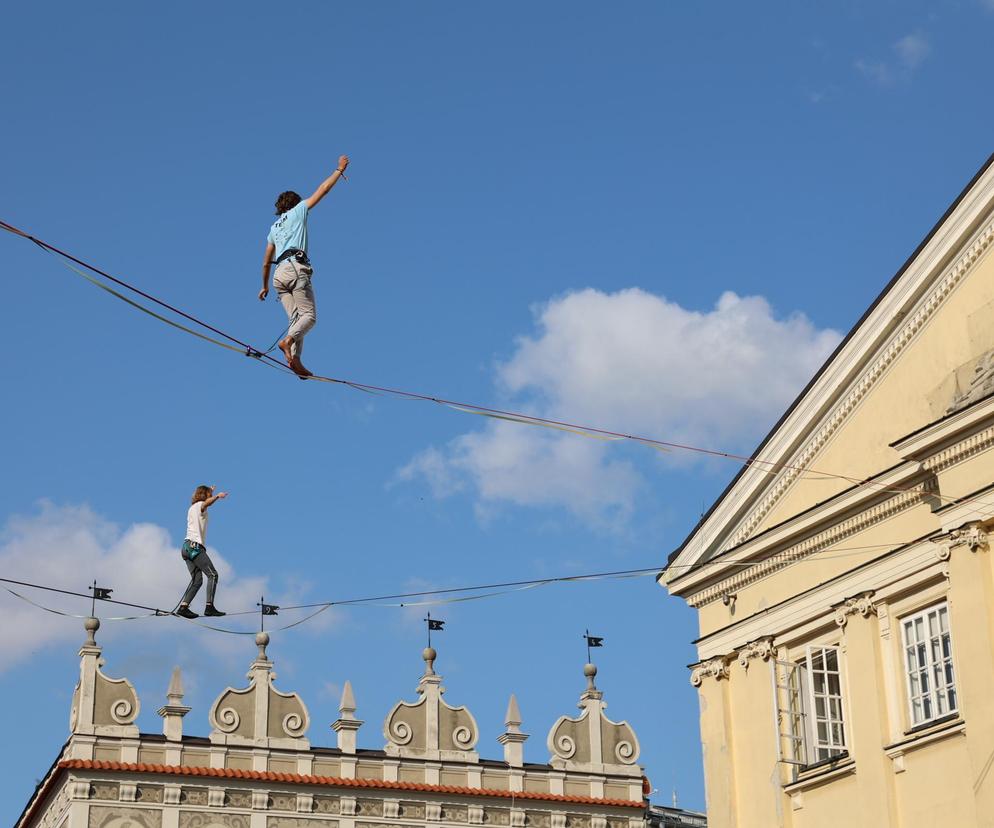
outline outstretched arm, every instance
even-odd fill
[[[265,250],[262,271],[262,288],[258,296],[260,301],[266,300],[269,290],[270,269],[275,251],[275,247],[273,243],[268,243]]]
[[[349,159],[346,155],[342,155],[339,159],[338,168],[327,179],[322,182],[311,196],[306,201],[309,210],[315,207],[327,194],[342,176],[349,163]]]
[[[208,498],[202,502],[201,511],[204,512],[215,502],[228,496],[228,492],[220,492],[215,495],[213,494]],[[213,493],[213,486],[212,491]]]

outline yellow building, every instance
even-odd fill
[[[668,563],[660,581],[698,611],[700,636],[690,681],[698,688],[709,823],[713,826],[994,826],[994,559],[988,535],[994,523],[994,161],[993,155],[808,385]]]

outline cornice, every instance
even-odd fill
[[[688,553],[697,537],[715,536],[735,518],[733,513],[768,481],[767,466],[788,463],[791,468],[782,468],[765,495],[746,512],[726,541],[717,546],[721,552],[738,545],[750,536],[904,350],[909,345],[994,242],[994,220],[977,218],[989,211],[994,189],[994,174],[987,172],[906,270],[904,277],[892,288],[836,356],[790,417],[782,424],[752,468],[722,497],[723,502],[684,545],[684,551],[673,563],[699,558],[711,548],[702,543],[693,554]],[[931,289],[921,287],[951,254],[961,238],[980,222],[958,256],[944,267]],[[802,434],[811,417],[828,406],[832,409],[821,417],[822,424],[806,440]],[[836,388],[844,381],[849,390],[837,403],[830,402]],[[903,324],[888,335],[886,327],[901,318]],[[864,360],[873,360],[863,370],[856,367]],[[882,348],[879,341],[886,336],[886,343]]]
[[[994,222],[990,222],[980,235],[948,270],[928,295],[918,302],[918,308],[892,337],[886,348],[851,386],[850,390],[800,452],[790,462],[791,468],[783,470],[773,488],[743,522],[726,546],[734,546],[746,539],[779,501],[793,483],[849,417],[898,357],[915,338],[994,240]]]
[[[753,641],[764,636],[773,636],[780,646],[787,645],[806,629],[823,629],[838,622],[836,611],[842,608],[853,608],[847,615],[866,611],[868,618],[881,602],[887,603],[895,589],[905,589],[909,578],[923,582],[942,577],[950,555],[949,545],[934,539],[926,539],[904,549],[897,554],[890,554],[852,571],[846,572],[817,587],[711,633],[697,641],[699,663],[703,664],[718,655],[742,649],[744,641]],[[867,594],[867,584],[872,584],[875,589],[871,596]]]
[[[976,429],[988,420],[994,420],[994,396],[960,411],[942,418],[890,443],[890,447],[896,450],[902,457],[920,459],[937,453],[936,449],[944,443],[969,429]],[[992,429],[988,428],[979,433],[985,433]]]
[[[826,550],[842,541],[900,513],[916,506],[932,497],[937,487],[934,478],[929,478],[918,485],[888,498],[803,540],[774,553],[765,558],[759,558],[750,566],[732,571],[724,577],[697,592],[686,597],[687,603],[692,607],[698,608],[721,598],[725,593],[737,591],[816,553]]]

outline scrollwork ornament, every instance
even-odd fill
[[[877,610],[876,606],[872,600],[872,592],[867,592],[852,598],[846,599],[844,603],[836,608],[835,615],[836,624],[840,627],[845,627],[848,621],[849,616],[857,614],[864,618],[876,614]]]
[[[623,764],[629,764],[634,761],[635,753],[635,749],[631,742],[624,740],[618,742],[615,748],[615,757]]]
[[[131,702],[126,699],[119,699],[112,704],[110,711],[112,718],[119,724],[129,724],[133,719],[134,707]]]
[[[299,712],[294,712],[286,715],[283,719],[282,724],[284,732],[289,736],[293,738],[298,738],[303,735],[306,728],[304,718]]]
[[[410,725],[403,721],[396,721],[390,725],[390,733],[392,741],[398,745],[406,745],[413,739],[413,731]]]
[[[772,643],[772,637],[765,637],[749,643],[739,652],[738,657],[739,664],[744,670],[748,669],[751,659],[756,658],[766,661],[775,656],[775,649]]]
[[[978,525],[973,525],[950,532],[949,537],[950,545],[964,545],[968,547],[971,552],[977,552],[982,549],[986,550],[989,546],[989,540],[987,532]]]
[[[463,749],[469,749],[472,745],[474,738],[472,731],[466,725],[455,728],[452,734],[452,740],[457,746]]]
[[[556,738],[555,742],[556,752],[564,759],[569,759],[576,753],[576,742],[569,735],[561,734]]]
[[[729,661],[727,656],[717,656],[695,666],[691,674],[691,682],[693,686],[698,687],[703,683],[704,678],[709,677],[719,680],[729,678]]]
[[[234,708],[226,707],[219,710],[216,715],[216,721],[218,729],[225,733],[231,733],[238,729],[241,720],[237,711]]]

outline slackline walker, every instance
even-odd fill
[[[0,228],[28,240],[59,259],[62,264],[87,281],[133,307],[170,326],[224,349],[250,357],[256,362],[277,370],[295,374],[302,379],[345,386],[364,393],[391,397],[402,400],[430,402],[455,411],[523,425],[555,430],[597,440],[632,442],[660,452],[678,451],[731,460],[755,471],[772,476],[785,473],[797,479],[821,480],[834,479],[849,483],[853,489],[867,487],[882,493],[908,493],[921,489],[921,484],[902,485],[813,468],[805,464],[763,459],[717,449],[670,441],[526,413],[453,400],[438,396],[342,378],[295,372],[270,354],[271,349],[263,351],[201,319],[4,221],[0,220]],[[171,313],[203,329],[199,330],[170,318],[121,293],[101,279],[108,280]],[[934,496],[946,501],[956,500],[940,494]],[[275,344],[287,341],[285,336]]]
[[[223,491],[215,494],[213,486],[201,485],[194,491],[187,514],[187,526],[185,538],[181,550],[181,555],[191,576],[191,581],[174,613],[188,619],[198,618],[198,614],[190,610],[190,604],[200,588],[205,575],[208,582],[204,616],[220,617],[226,614],[215,607],[214,600],[219,576],[208,554],[205,544],[209,507],[219,500],[227,498],[228,493]]]
[[[289,367],[301,378],[313,376],[312,372],[305,368],[300,359],[306,334],[316,323],[315,299],[312,284],[313,269],[308,254],[307,220],[309,213],[330,191],[344,174],[349,162],[347,155],[342,155],[334,172],[320,184],[311,196],[305,200],[295,191],[285,191],[278,196],[275,203],[277,219],[272,225],[267,239],[262,270],[262,288],[258,295],[260,301],[264,301],[269,293],[270,269],[275,260],[276,269],[273,275],[273,285],[288,317],[289,325],[284,337],[276,343],[282,352]]]

